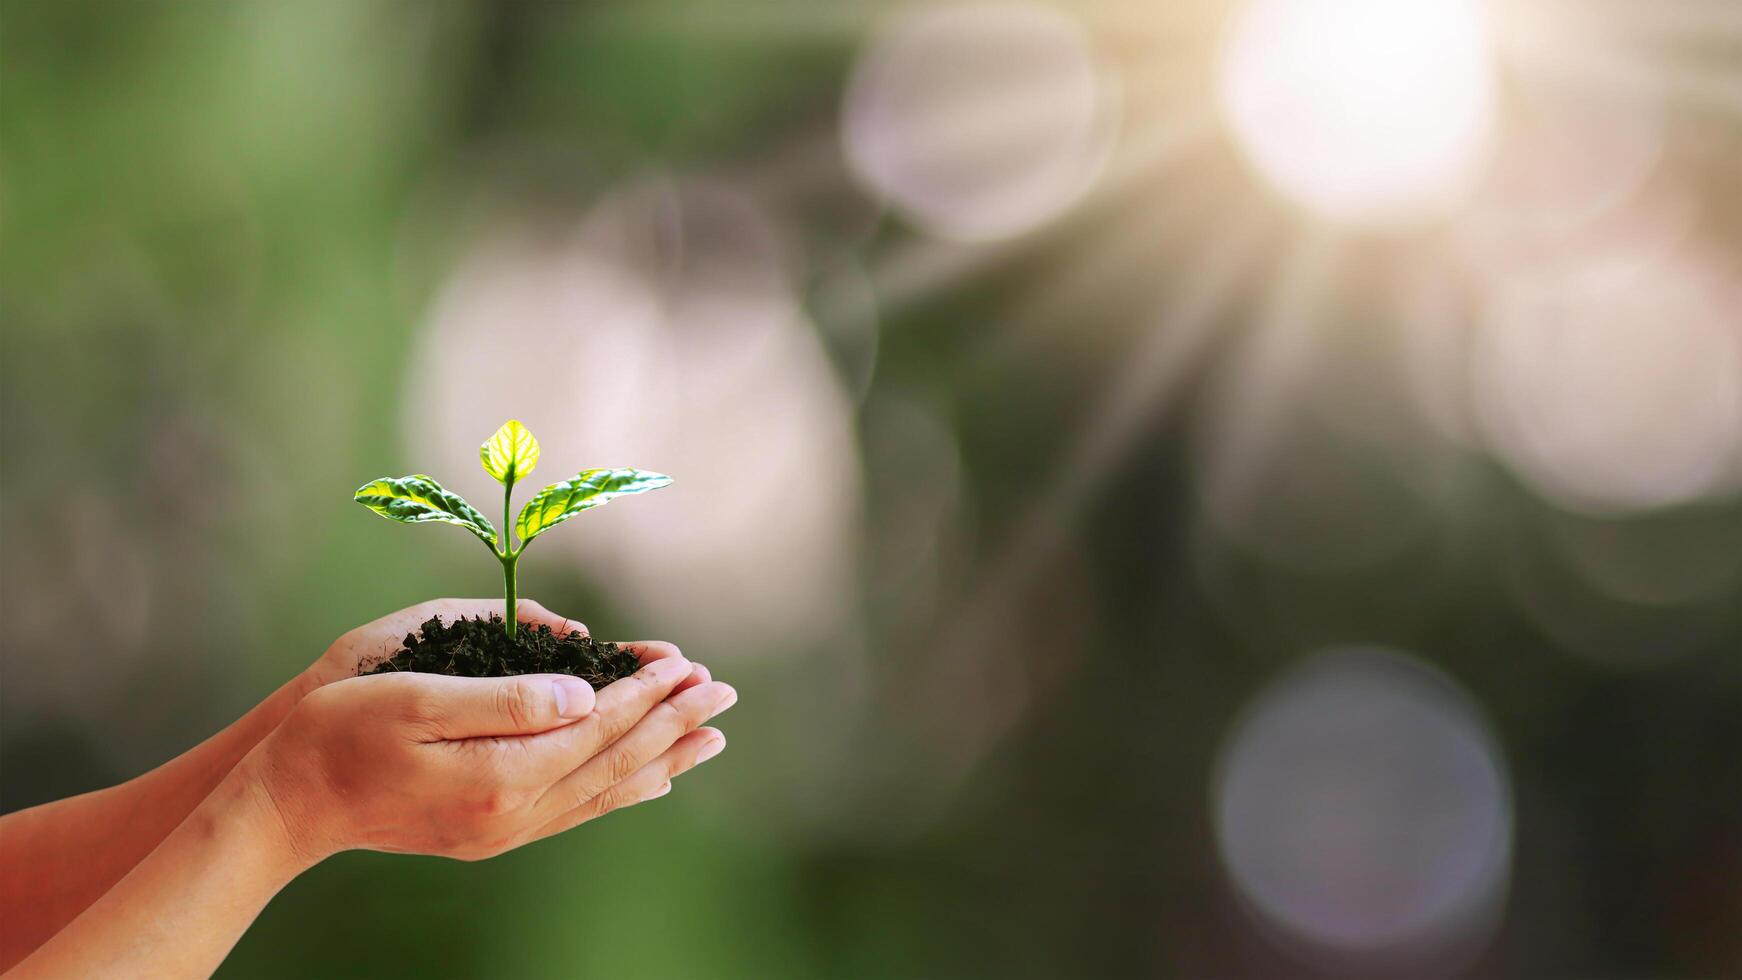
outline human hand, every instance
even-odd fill
[[[361,663],[387,657],[399,649],[406,635],[413,633],[427,620],[437,616],[449,622],[462,617],[485,617],[502,613],[502,600],[442,598],[426,601],[400,610],[346,632],[333,643],[317,661],[304,671],[298,683],[303,695],[331,683],[356,676]],[[532,599],[519,599],[516,620],[527,625],[545,625],[558,634],[576,630],[585,635],[589,631],[584,623],[557,615]],[[657,659],[680,656],[678,648],[668,643],[655,641],[626,643],[645,666]],[[709,672],[701,664],[693,664],[692,675],[679,684],[674,693],[711,680]]]
[[[674,653],[652,657],[644,669],[597,692],[574,677],[541,674],[501,678],[461,678],[406,672],[353,678],[314,690],[229,777],[260,790],[280,817],[290,848],[309,865],[346,848],[433,854],[468,860],[487,858],[614,810],[665,794],[673,777],[717,754],[725,745],[721,732],[697,726],[735,703],[736,693],[724,683],[707,681],[676,691],[693,676],[691,663]]]

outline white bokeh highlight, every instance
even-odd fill
[[[1059,9],[1033,3],[992,0],[911,7],[876,32],[852,73],[843,108],[842,137],[847,159],[862,182],[926,231],[954,241],[988,241],[1018,235],[1044,224],[1081,198],[1099,176],[1110,153],[1117,122],[1116,96],[1080,26]]]
[[[537,598],[538,564],[556,559],[578,561],[599,586],[668,638],[706,637],[709,649],[754,654],[787,651],[835,632],[849,617],[860,520],[860,468],[848,397],[794,297],[777,231],[751,200],[719,184],[645,180],[610,193],[577,225],[556,232],[512,231],[483,240],[461,264],[435,305],[412,362],[405,422],[415,460],[496,516],[500,493],[477,466],[476,447],[504,418],[520,418],[539,436],[545,453],[533,483],[554,481],[584,467],[632,465],[671,474],[676,482],[656,493],[603,507],[540,539],[529,552],[522,591]]]
[[[1478,0],[1248,0],[1231,19],[1221,55],[1218,84],[1223,113],[1254,169],[1290,199],[1332,222],[1361,226],[1405,225],[1442,216],[1470,194],[1490,154],[1495,118],[1494,59]]]
[[[1270,932],[1296,951],[1322,957],[1441,963],[1479,948],[1499,912],[1509,879],[1513,818],[1509,781],[1500,751],[1478,710],[1448,678],[1412,658],[1379,649],[1341,649],[1317,655],[1273,683],[1241,714],[1223,746],[1214,777],[1212,812],[1220,855],[1237,892]]]
[[[1540,495],[1566,509],[1587,513],[1626,513],[1689,503],[1735,490],[1742,442],[1742,287],[1688,250],[1643,264],[1625,241],[1554,268],[1496,283],[1472,354],[1472,401],[1488,446]]]

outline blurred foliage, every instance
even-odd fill
[[[1567,578],[1547,538],[1556,516],[1499,469],[1454,451],[1449,475],[1395,445],[1303,436],[1301,453],[1345,463],[1338,507],[1386,519],[1397,467],[1436,487],[1423,535],[1380,565],[1321,576],[1288,571],[1237,550],[1206,560],[1192,446],[1222,369],[1297,241],[1283,214],[1234,182],[1234,152],[1216,141],[1191,161],[1217,188],[1176,202],[1084,302],[1034,314],[1043,285],[1121,217],[1121,205],[1093,202],[887,319],[859,429],[869,454],[879,405],[915,403],[945,422],[961,459],[964,506],[923,608],[869,557],[858,600],[871,620],[853,661],[828,641],[781,661],[674,636],[744,694],[724,725],[735,750],[682,781],[672,798],[477,866],[374,854],[343,854],[292,884],[226,963],[223,976],[1030,977],[1309,975],[1254,931],[1219,867],[1206,795],[1217,750],[1242,705],[1278,670],[1324,643],[1387,643],[1421,654],[1467,687],[1488,714],[1511,772],[1518,824],[1506,918],[1471,976],[1738,976],[1741,914],[1742,582],[1693,610],[1621,607],[1618,621],[1690,634],[1685,654],[1660,667],[1626,667],[1578,656],[1519,611],[1509,582],[1533,567]],[[6,810],[130,777],[222,726],[352,625],[435,594],[494,595],[499,583],[460,534],[441,545],[380,532],[345,497],[368,473],[411,471],[402,424],[408,348],[486,199],[587,202],[618,180],[649,172],[734,174],[832,130],[842,84],[874,9],[751,13],[723,0],[648,4],[10,0],[0,6],[0,497],[5,650],[0,722]],[[1136,340],[1193,283],[1200,243],[1252,213],[1261,242],[1204,358],[1075,518],[1032,581],[969,632],[996,660],[941,668],[975,584],[998,572],[1046,476],[1062,466]],[[540,564],[531,594],[607,636],[663,635],[574,568]],[[959,758],[930,713],[940,701],[971,713],[1016,705],[981,753]],[[1361,367],[1374,342],[1358,302],[1341,311],[1320,361]],[[793,236],[810,259],[839,245],[844,202],[797,214]],[[871,542],[901,533],[902,511],[874,492],[864,514]],[[882,255],[913,233],[881,217],[862,248]],[[1599,626],[1617,601],[1581,592],[1569,616]],[[1738,505],[1731,499],[1696,515],[1735,541]],[[1382,244],[1344,260],[1347,277],[1386,265]],[[833,717],[833,699],[851,696],[870,706]]]

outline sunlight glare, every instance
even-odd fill
[[[1488,157],[1496,111],[1492,55],[1477,0],[1251,0],[1233,20],[1222,53],[1219,84],[1222,107],[1239,142],[1256,170],[1285,194],[1314,213],[1338,223],[1367,226],[1409,224],[1444,214],[1470,191]]]

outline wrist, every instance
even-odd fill
[[[336,850],[322,845],[318,834],[312,833],[306,809],[297,804],[297,794],[289,787],[274,784],[257,751],[235,768],[201,808],[212,807],[211,816],[234,828],[260,856],[262,866],[287,881],[331,855]]]

